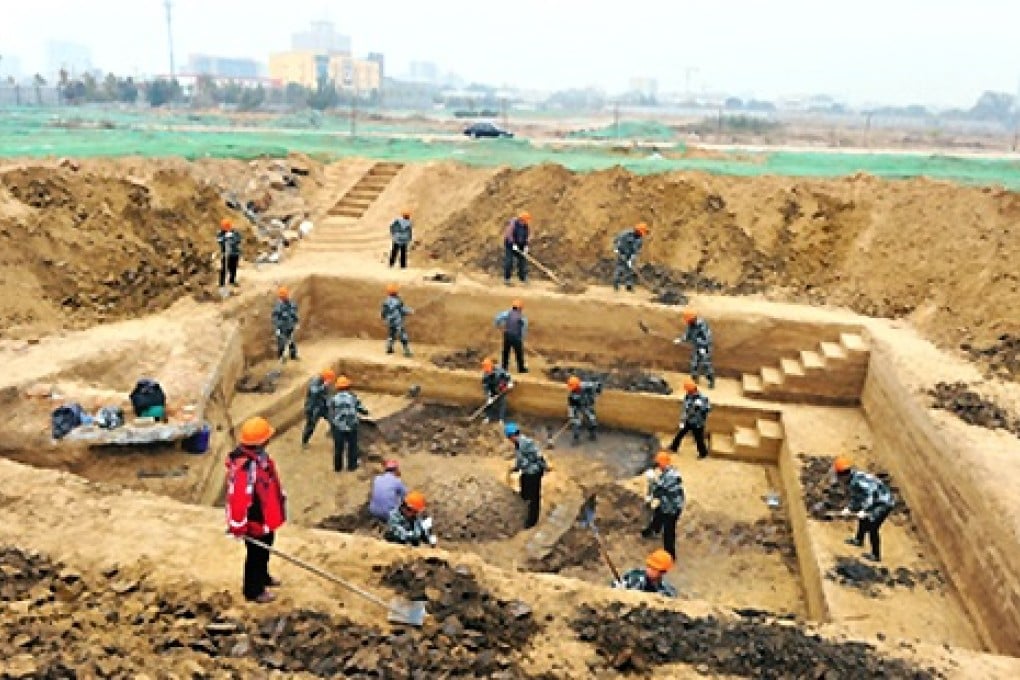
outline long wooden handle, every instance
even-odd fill
[[[592,525],[592,532],[598,547],[603,557],[611,571],[614,577],[615,581],[620,582],[622,578],[618,570],[612,560],[596,528]]]
[[[544,265],[528,253],[518,248],[517,252],[524,256],[529,261],[542,271],[553,281],[558,285],[562,286],[563,285],[560,279]]]

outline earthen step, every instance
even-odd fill
[[[744,450],[757,450],[761,443],[761,438],[756,429],[738,426],[734,431],[733,440],[738,453]]]
[[[763,419],[756,420],[756,428],[761,439],[778,440],[782,440],[784,437],[783,429],[780,423],[776,421]]]
[[[804,350],[800,352],[800,362],[803,368],[807,371],[823,370],[825,367],[825,358],[820,354],[812,350]]]
[[[763,386],[761,376],[752,374],[742,374],[742,387],[744,395],[752,395],[754,396],[761,395],[763,391]]]
[[[344,196],[342,200],[352,199],[355,200],[364,200],[373,201],[379,196],[378,192],[367,190],[351,190]]]
[[[729,456],[735,455],[736,449],[732,436],[724,434],[712,434],[710,438],[710,453],[714,455]]]
[[[783,373],[787,376],[803,377],[805,374],[804,368],[798,360],[792,359],[784,358],[780,360],[780,367]]]
[[[379,193],[383,192],[389,184],[389,180],[385,178],[372,178],[368,180],[362,180],[351,189],[375,191]]]
[[[832,342],[821,342],[820,345],[821,355],[827,360],[839,360],[846,359],[847,355],[846,351],[841,344]]]
[[[764,389],[770,386],[777,386],[783,384],[783,374],[779,369],[772,367],[763,367],[761,370],[761,377]]]
[[[844,333],[840,335],[840,342],[845,349],[851,352],[864,352],[868,350],[864,339],[860,335],[849,333]]]
[[[351,217],[354,218],[359,218],[363,215],[365,211],[360,209],[342,208],[333,208],[327,213],[330,215]]]

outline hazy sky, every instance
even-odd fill
[[[289,35],[316,18],[330,18],[341,32],[352,35],[355,54],[383,51],[389,74],[401,75],[412,59],[429,60],[470,80],[542,89],[595,85],[611,91],[623,90],[632,76],[657,77],[661,90],[684,90],[686,68],[697,68],[691,88],[767,97],[827,92],[855,103],[887,102],[969,106],[985,88],[1016,92],[1020,75],[1020,2],[1005,0],[702,0],[627,1],[517,0],[511,2],[440,0],[333,0],[174,0],[175,53],[180,66],[191,52],[255,57],[265,62],[270,52],[289,48]],[[95,67],[125,73],[168,72],[163,0],[1,0],[0,53],[19,57],[22,71],[31,73],[46,67],[45,51],[48,40],[74,41],[90,47]]]

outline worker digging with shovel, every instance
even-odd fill
[[[520,282],[526,284],[528,275],[528,262],[526,257],[529,247],[531,216],[529,212],[523,211],[515,218],[509,220],[504,233],[504,247],[503,276],[505,285],[510,286],[515,267]]]
[[[482,381],[483,394],[486,400],[482,409],[485,414],[482,423],[498,422],[503,423],[506,417],[507,401],[507,395],[514,386],[511,374],[502,366],[496,365],[492,359],[487,358],[482,361]]]
[[[619,291],[620,283],[624,284],[627,291],[633,291],[636,275],[635,265],[637,256],[642,248],[643,240],[649,233],[649,227],[643,222],[621,232],[614,238],[614,253],[616,257],[616,263],[614,271],[613,286],[615,291]]]

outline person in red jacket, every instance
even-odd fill
[[[244,566],[243,593],[247,600],[262,603],[272,602],[276,597],[266,588],[282,584],[270,576],[268,568],[270,551],[244,539],[252,538],[268,546],[273,544],[276,530],[286,522],[286,496],[275,466],[264,447],[274,433],[274,429],[265,418],[255,417],[243,422],[239,438],[240,444],[229,455],[227,461],[226,513],[229,533],[245,542],[247,552]]]

